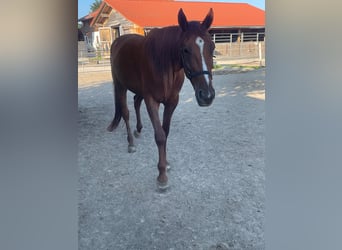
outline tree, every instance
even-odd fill
[[[91,4],[90,8],[90,12],[93,12],[98,9],[102,1],[103,0],[96,0]]]

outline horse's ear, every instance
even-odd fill
[[[182,9],[183,8],[181,8],[178,13],[178,23],[182,30],[185,31],[188,29],[188,22],[186,17]]]
[[[205,29],[209,29],[210,25],[211,26],[213,19],[213,10],[211,7],[207,15],[204,20],[203,19],[202,25]]]

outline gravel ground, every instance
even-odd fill
[[[127,153],[126,129],[123,120],[113,133],[106,132],[106,128],[113,116],[113,88],[110,80],[106,81],[89,81],[79,85],[79,249],[85,250],[116,249],[203,249],[207,250],[221,249],[254,250],[264,249],[265,177],[264,157],[265,137],[264,132],[265,126],[264,91],[265,69],[261,69],[248,72],[214,76],[214,86],[216,90],[216,97],[211,107],[198,107],[192,87],[186,80],[180,95],[180,101],[172,119],[167,148],[169,161],[172,167],[168,174],[170,187],[165,193],[158,192],[156,184],[158,156],[152,126],[143,103],[141,109],[142,121],[144,127],[140,138],[134,140],[138,151],[132,154]],[[135,118],[133,104],[133,94],[128,93],[131,125],[135,129]]]

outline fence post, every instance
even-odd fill
[[[262,55],[261,42],[258,42],[258,48],[259,58],[259,62],[260,66],[264,66],[262,64]]]
[[[242,46],[244,37],[243,32],[241,33],[240,34],[239,49],[239,54],[240,58],[242,55],[241,54],[242,50]]]
[[[232,45],[232,41],[233,35],[234,34],[230,33],[230,38],[229,51],[229,56],[233,56],[231,55]]]

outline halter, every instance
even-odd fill
[[[189,80],[190,80],[195,77],[202,75],[205,75],[206,74],[210,76],[210,78],[212,78],[212,74],[208,71],[203,71],[193,72],[188,68],[184,62],[184,55],[182,50],[181,53],[181,57],[184,70],[185,74]]]

